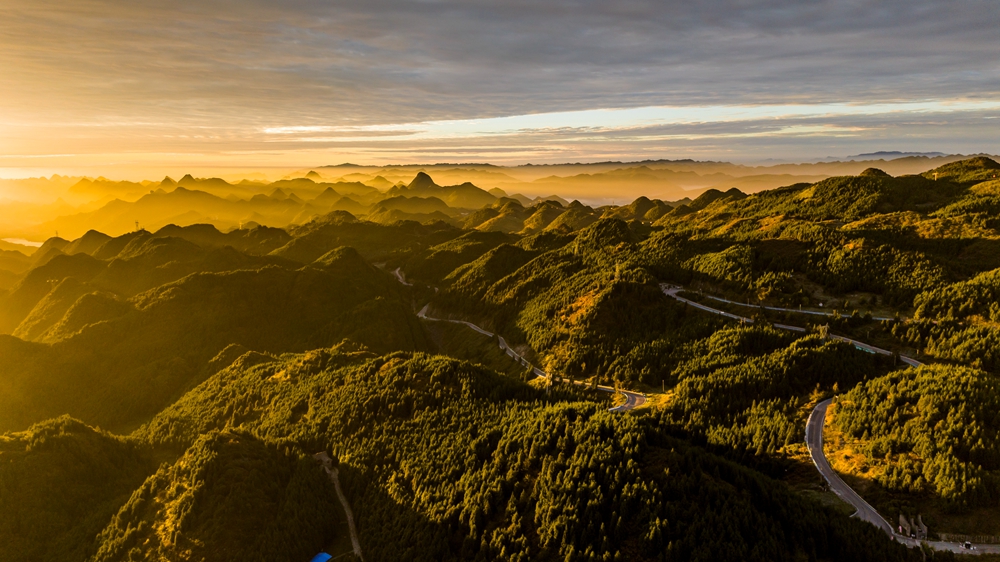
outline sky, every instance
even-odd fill
[[[0,177],[59,172],[126,176],[178,169],[295,168],[350,162],[362,164],[454,162],[532,163],[693,158],[741,162],[798,161],[886,150],[957,153],[1000,153],[1000,13],[994,0],[776,1],[738,0],[639,1],[401,0],[170,1],[4,0],[0,5]]]

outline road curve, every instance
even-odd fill
[[[918,547],[923,543],[936,550],[967,554],[989,554],[1000,553],[1000,545],[986,544],[973,545],[974,550],[967,550],[959,544],[941,541],[921,541],[895,533],[891,524],[887,521],[834,471],[826,457],[823,448],[823,434],[827,409],[833,399],[828,399],[819,403],[810,414],[806,427],[806,443],[813,463],[832,491],[856,510],[852,516],[873,524],[894,540],[909,547]],[[666,295],[701,310],[747,323],[754,323],[753,319],[740,316],[706,306],[679,296],[682,287],[662,283],[661,288]],[[531,364],[509,346],[504,338],[498,335],[500,348],[521,364],[532,369],[537,377],[549,378],[548,374]],[[610,409],[610,411],[625,411],[633,409],[645,403],[646,397],[640,393],[618,390],[626,399],[626,403]],[[435,318],[427,315],[428,303],[417,315],[425,320],[450,322],[464,325],[488,337],[493,337],[493,333],[465,321]],[[892,355],[890,351],[844,337],[830,335],[831,338],[851,343],[859,349],[872,353]],[[781,324],[773,324],[775,328],[804,333],[806,328]],[[912,358],[900,356],[901,361],[915,367],[924,364]],[[409,286],[398,268],[393,272],[401,284]],[[598,386],[599,391],[615,392],[614,387]],[[797,312],[793,310],[773,307],[764,307],[771,310]],[[732,304],[742,304],[714,297],[710,298]],[[571,381],[577,385],[587,385],[582,381]]]
[[[646,398],[644,394],[615,388],[598,384],[596,389],[603,392],[618,393],[625,397],[625,402],[618,406],[608,409],[612,412],[622,412],[632,410],[645,404]],[[532,364],[510,347],[502,336],[497,335],[500,349],[513,359],[527,368],[530,368],[535,375],[540,378],[550,378],[549,374]],[[425,320],[461,324],[487,337],[493,338],[493,333],[467,321],[439,318],[429,316],[428,312],[430,304],[428,303],[417,313],[418,317]],[[399,267],[393,273],[399,282],[407,286],[413,286],[407,282],[401,272]],[[590,386],[587,382],[574,380],[562,377],[559,382],[565,382],[580,386]]]
[[[646,398],[644,394],[636,392],[618,389],[603,385],[598,385],[596,389],[603,392],[618,393],[625,397],[625,402],[618,406],[608,409],[612,412],[622,412],[632,410],[646,403]],[[549,379],[550,375],[541,369],[533,365],[526,359],[507,344],[506,340],[501,336],[497,335],[500,349],[513,359],[527,368],[530,368],[537,377]],[[432,321],[447,322],[463,325],[487,337],[492,337],[496,335],[470,322],[459,320],[437,318],[428,315],[429,303],[418,312],[418,318]],[[591,386],[587,382],[574,380],[567,378],[558,378],[559,382],[571,383],[578,386]]]
[[[921,541],[895,533],[891,524],[887,521],[834,471],[828,461],[823,450],[823,434],[827,408],[833,399],[828,399],[818,404],[808,418],[806,429],[806,442],[812,461],[833,492],[857,510],[853,516],[870,523],[879,528],[895,541],[910,547],[919,547],[921,542],[937,550],[968,554],[1000,553],[1000,545],[976,544],[971,551],[963,548],[960,544],[941,541]],[[703,305],[679,296],[680,287],[662,284],[661,288],[667,295],[701,310],[747,323],[754,323],[753,319],[739,316]],[[547,378],[548,374],[534,366],[508,346],[503,336],[498,336],[500,348],[521,364],[532,369],[536,376]],[[626,402],[609,411],[627,411],[642,405],[646,399],[641,393],[619,390],[626,398]],[[488,337],[493,337],[493,333],[465,321],[434,318],[427,315],[428,304],[417,315],[422,318],[435,321],[444,321],[462,324]],[[890,351],[844,337],[831,335],[830,337],[853,344],[856,348],[872,353],[892,355]],[[781,324],[774,324],[775,328],[804,333],[806,328]],[[912,366],[921,366],[922,362],[900,355],[902,361]],[[607,392],[616,392],[610,387],[600,385],[598,389]],[[398,270],[394,272],[401,283],[406,283]],[[581,381],[571,381],[578,385],[587,385]]]
[[[684,288],[679,286],[661,283],[661,290],[668,296],[703,311],[719,315],[746,323],[754,324],[754,319],[740,316],[704,305],[678,295]],[[829,338],[853,344],[857,349],[870,353],[891,356],[893,352],[842,336],[830,335]],[[772,324],[775,328],[802,333],[806,332],[806,328],[782,324]],[[918,367],[924,364],[915,359],[900,355],[900,361],[914,367]],[[715,298],[724,302],[732,302],[721,299]],[[775,310],[788,310],[786,309],[777,309],[771,308]]]
[[[833,399],[828,399],[819,403],[810,414],[806,427],[806,442],[812,461],[832,491],[844,501],[851,505],[856,511],[852,517],[857,517],[874,525],[879,528],[894,540],[909,547],[916,547],[925,544],[936,550],[968,554],[991,554],[1000,553],[1000,545],[992,544],[975,544],[973,550],[966,549],[957,543],[941,541],[921,541],[896,533],[892,525],[882,517],[879,513],[848,485],[843,480],[832,468],[825,455],[823,448],[823,435],[827,409]]]
[[[811,413],[808,419],[806,429],[806,443],[814,464],[832,491],[856,510],[853,516],[868,522],[881,529],[894,540],[909,547],[916,547],[923,543],[937,550],[968,554],[1000,553],[1000,545],[990,544],[974,544],[974,550],[964,549],[960,544],[941,541],[921,541],[895,533],[891,524],[887,521],[834,471],[828,461],[823,450],[823,433],[827,408],[833,399],[828,399],[818,404]],[[700,310],[748,323],[754,323],[753,319],[739,316],[703,305],[680,296],[681,287],[663,283],[660,287],[666,295]],[[852,343],[858,349],[874,354],[892,355],[892,352],[849,338],[831,335],[830,338]],[[774,327],[797,332],[805,332],[805,328],[774,323]],[[900,356],[900,360],[909,365],[917,367],[924,364],[912,358]]]
[[[825,456],[823,449],[823,433],[827,408],[833,399],[827,399],[816,406],[809,416],[806,427],[806,441],[812,461],[833,492],[843,500],[855,508],[856,512],[853,516],[873,524],[891,536],[894,535],[892,526],[872,507],[851,488],[841,478],[832,468]]]

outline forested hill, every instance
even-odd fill
[[[841,511],[808,461],[802,440],[808,411],[826,397],[838,396],[833,426],[871,457],[873,489],[899,495],[956,510],[981,507],[997,494],[992,392],[1000,367],[1000,329],[994,305],[1000,249],[995,161],[979,157],[914,176],[894,177],[877,170],[751,194],[724,187],[675,203],[642,198],[623,206],[594,207],[558,199],[528,200],[437,184],[428,175],[397,186],[372,215],[330,208],[284,229],[249,224],[223,232],[212,225],[170,226],[113,236],[91,231],[73,240],[53,238],[32,254],[4,255],[0,269],[0,481],[0,521],[0,560],[303,560],[344,543],[347,528],[329,477],[311,455],[323,450],[334,454],[367,560],[924,560]],[[582,381],[578,387],[537,379],[498,350],[498,341],[453,324],[419,318],[415,310],[483,325],[545,371]],[[618,384],[649,395],[645,408],[624,414],[609,413],[611,397],[588,387]],[[828,337],[830,333],[858,338],[936,365],[902,372],[897,361]],[[706,313],[666,296],[661,283],[683,286],[686,297],[756,318],[752,326]],[[480,206],[454,213],[458,199]],[[775,323],[801,326],[800,332],[777,329]],[[927,515],[932,528],[949,522]]]
[[[97,467],[56,464],[30,480],[38,489],[73,476],[76,489],[117,491],[118,512],[101,511],[85,520],[47,516],[37,509],[21,512],[50,538],[97,537],[77,550],[94,561],[155,558],[303,560],[338,538],[337,509],[330,485],[307,451],[331,449],[339,459],[341,476],[358,519],[365,559],[376,560],[592,560],[771,560],[805,558],[836,560],[909,560],[913,553],[885,540],[876,529],[798,497],[779,482],[712,455],[672,435],[655,418],[614,415],[593,404],[547,394],[468,363],[422,354],[398,353],[382,356],[340,348],[275,359],[247,354],[194,389],[119,445],[117,455],[137,458],[121,468],[123,480],[107,483]],[[4,476],[18,475],[63,451],[90,451],[88,430],[39,427],[6,438]],[[40,543],[4,541],[8,556],[32,552],[44,559],[58,554]],[[185,451],[157,469],[144,460],[160,448]],[[5,537],[23,522],[7,521],[1,530]],[[131,498],[120,493],[135,485]],[[56,505],[73,504],[60,497]]]
[[[211,360],[230,346],[273,353],[300,351],[334,345],[347,338],[378,351],[428,349],[428,342],[405,296],[390,275],[377,269],[351,248],[333,249],[306,265],[287,260],[243,254],[230,247],[209,250],[176,237],[133,239],[115,258],[101,260],[86,254],[59,257],[30,271],[6,299],[4,311],[16,337],[0,336],[0,387],[0,428],[11,430],[66,412],[92,423],[120,431],[145,421],[213,371]]]

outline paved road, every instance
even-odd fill
[[[662,283],[661,288],[666,295],[701,310],[746,323],[754,323],[754,319],[740,316],[704,305],[683,297],[678,294],[685,289],[678,286]],[[891,351],[880,348],[852,339],[840,336],[830,335],[829,338],[853,344],[858,349],[871,353],[889,356],[894,355]],[[802,327],[780,324],[773,324],[776,328],[803,333],[807,330]],[[909,365],[916,367],[924,364],[915,359],[900,355],[900,360]],[[774,309],[778,310],[788,310],[786,309]]]
[[[646,401],[646,397],[641,393],[624,390],[617,390],[612,387],[598,384],[597,391],[622,394],[625,398],[625,402],[618,406],[608,409],[613,412],[621,412],[631,410],[643,405]],[[550,375],[541,369],[533,365],[521,355],[511,348],[503,337],[498,335],[499,347],[510,357],[527,368],[530,368],[537,377],[549,379]],[[463,325],[487,337],[494,337],[493,333],[467,321],[438,318],[428,315],[429,303],[418,312],[418,317],[426,320],[448,322]],[[566,378],[558,378],[559,382],[571,383],[578,386],[591,386],[585,381],[579,381]]]
[[[402,284],[406,286],[413,286],[411,283],[407,282],[401,272],[401,268],[396,268],[393,272],[398,281]]]
[[[833,492],[857,510],[853,516],[868,522],[879,528],[894,540],[911,547],[919,546],[921,542],[895,533],[891,524],[887,521],[834,471],[828,461],[823,450],[823,436],[827,408],[833,399],[828,399],[818,404],[808,418],[806,429],[806,442],[812,461]],[[701,310],[747,323],[754,323],[753,319],[740,316],[706,306],[679,296],[681,287],[661,283],[662,292],[673,298]],[[940,541],[921,541],[936,550],[968,554],[1000,553],[1000,545],[976,544],[973,551],[964,549],[960,544]],[[532,369],[536,376],[549,377],[545,372],[531,364],[509,346],[503,336],[498,336],[500,348],[521,364]],[[627,411],[642,405],[646,399],[642,394],[628,391],[620,391],[626,398],[626,402],[610,411]],[[465,321],[434,318],[427,315],[429,303],[417,315],[422,318],[435,321],[444,321],[462,324],[488,337],[493,337],[493,333]],[[891,355],[889,351],[841,336],[829,337],[850,343],[859,349],[872,353]],[[790,325],[774,324],[778,328],[798,332],[806,332],[805,328]],[[912,366],[919,366],[923,363],[901,355],[901,360]],[[394,273],[401,283],[408,285],[398,269]],[[616,392],[612,387],[598,386],[601,391]],[[771,310],[799,312],[795,310],[766,307]],[[588,384],[581,381],[571,381],[578,385]],[[736,303],[712,297],[723,302]]]
[[[816,311],[766,306],[752,305],[752,304],[733,301],[719,297],[708,295],[702,295],[703,297],[717,301],[743,307],[754,308],[762,308],[767,310],[800,314],[820,316],[829,316],[833,314],[832,312]],[[880,321],[889,320],[897,320],[893,317],[874,317],[871,319]],[[841,313],[838,315],[843,318],[849,318],[853,315]]]
[[[624,391],[618,391],[626,397],[626,402],[616,407],[610,409],[610,411],[626,411],[631,410],[643,405],[646,401],[646,397],[639,393]],[[614,389],[602,386],[598,386],[598,389],[607,392],[613,392]],[[581,383],[575,382],[576,385]]]
[[[611,386],[598,385],[596,389],[605,392],[616,392],[625,397],[625,402],[608,410],[612,412],[623,412],[636,409],[646,403],[646,396],[640,392],[633,392],[626,390],[616,390]],[[503,336],[497,335],[500,345],[500,349],[513,359],[526,367],[530,367],[535,376],[545,379],[549,378],[549,374],[528,362],[524,357],[509,346]],[[418,317],[427,320],[432,320],[436,322],[450,322],[454,324],[461,324],[489,338],[493,338],[493,332],[481,328],[472,323],[461,320],[450,320],[446,318],[436,318],[427,315],[427,310],[431,307],[429,302],[417,313]],[[399,282],[408,287],[414,286],[407,282],[401,270],[397,267],[393,274]],[[571,382],[578,386],[588,386],[586,382],[563,378],[560,382]]]
[[[911,547],[919,546],[921,542],[937,550],[968,554],[1000,553],[1000,545],[982,544],[973,545],[975,550],[966,550],[960,544],[940,541],[919,541],[895,533],[892,525],[888,522],[858,494],[844,482],[842,478],[833,470],[827,459],[823,450],[823,433],[827,408],[833,399],[819,403],[809,416],[806,429],[806,443],[814,464],[833,492],[857,510],[853,516],[875,525],[896,541]],[[668,296],[701,310],[747,323],[753,323],[753,319],[740,316],[706,306],[682,297],[678,294],[683,288],[667,284],[661,284],[661,288]],[[828,337],[853,344],[856,348],[872,353],[891,355],[890,351],[845,337],[832,335]],[[780,324],[773,324],[778,328],[804,333],[804,328]],[[914,367],[922,365],[920,361],[900,355],[902,361]]]
[[[644,394],[625,390],[617,390],[613,387],[598,385],[596,389],[603,392],[620,393],[625,397],[625,402],[618,406],[608,409],[613,412],[621,412],[635,409],[645,404],[646,398]],[[509,356],[527,368],[530,368],[537,377],[549,379],[550,375],[539,368],[534,366],[522,356],[509,346],[504,338],[498,335],[499,347]],[[491,339],[495,334],[470,322],[459,320],[437,318],[428,315],[429,303],[418,312],[418,317],[426,320],[448,322],[463,325]],[[408,283],[398,267],[393,273],[399,282],[407,286],[413,286]],[[557,380],[580,386],[590,386],[587,382],[565,378]]]
[[[843,500],[855,508],[856,512],[852,517],[857,517],[878,527],[893,539],[910,547],[916,547],[923,543],[937,550],[969,554],[1000,553],[1000,545],[984,544],[976,544],[974,550],[966,550],[960,544],[941,541],[920,541],[896,533],[893,526],[887,521],[869,504],[858,494],[844,482],[842,478],[833,470],[826,457],[823,448],[823,434],[827,409],[833,399],[828,399],[818,404],[810,414],[806,428],[806,443],[814,464],[832,491]]]
[[[828,399],[818,404],[809,416],[806,428],[806,442],[813,462],[816,467],[834,493],[857,510],[854,516],[873,524],[892,537],[894,528],[872,507],[851,488],[841,478],[832,468],[825,456],[823,449],[823,433],[826,411],[833,399]]]
[[[827,408],[833,399],[829,399],[817,405],[811,413],[806,425],[806,442],[812,461],[833,492],[857,510],[853,516],[868,522],[879,528],[894,540],[910,547],[918,547],[921,542],[937,550],[968,554],[1000,553],[1000,545],[976,544],[973,550],[966,550],[960,544],[940,541],[921,541],[896,534],[891,524],[887,521],[834,471],[828,461],[823,450],[823,434]],[[753,319],[740,316],[706,306],[679,296],[681,287],[661,283],[662,292],[673,298],[701,310],[747,323],[754,323]],[[548,378],[548,374],[531,364],[509,346],[503,336],[498,336],[500,348],[521,364],[532,369],[536,376]],[[627,411],[642,405],[646,399],[642,394],[628,391],[620,391],[626,398],[626,402],[610,411]],[[429,303],[417,315],[422,318],[435,321],[444,321],[462,324],[488,337],[493,337],[493,333],[483,329],[470,322],[435,318],[427,315]],[[872,353],[892,355],[890,351],[844,337],[830,335],[831,338],[851,343],[857,348]],[[806,332],[805,328],[781,324],[773,324],[778,328],[798,332]],[[921,362],[901,355],[901,360],[912,366],[921,366]],[[408,285],[398,269],[394,273],[400,282]],[[601,391],[616,392],[612,387],[598,386]],[[571,381],[578,385],[587,385],[582,381]],[[788,310],[770,307],[773,310]]]

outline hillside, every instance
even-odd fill
[[[23,432],[0,435],[0,495],[4,508],[0,512],[0,558],[7,560],[54,560],[68,558],[84,561],[91,553],[94,538],[149,474],[156,470],[156,464],[145,449],[128,440],[96,430],[68,417],[63,417],[35,425]]]
[[[907,549],[856,517],[821,482],[803,439],[812,408],[832,396],[830,460],[885,516],[922,511],[936,533],[994,530],[967,518],[993,519],[997,494],[995,377],[1000,376],[1000,322],[996,308],[999,236],[993,161],[981,156],[902,178],[873,168],[758,192],[708,187],[672,202],[644,195],[620,206],[527,197],[453,182],[453,168],[380,170],[377,190],[363,171],[320,169],[272,183],[181,178],[147,197],[190,197],[189,213],[206,204],[299,209],[282,227],[247,224],[242,228],[180,223],[118,233],[89,228],[77,236],[51,237],[33,255],[9,253],[0,297],[0,504],[16,506],[0,517],[0,559],[117,561],[138,559],[307,560],[320,551],[347,553],[346,517],[329,476],[312,455],[331,454],[368,560],[949,560],[951,554]],[[722,169],[690,165],[682,174],[595,166],[573,181],[726,182]],[[552,377],[542,378],[509,357],[498,338],[519,355]],[[608,411],[627,397],[594,388],[626,388],[633,407]],[[481,178],[517,180],[483,168]],[[914,359],[930,365],[903,370]]]
[[[271,265],[287,265],[287,261],[274,258],[248,255],[229,247],[200,246],[183,238],[152,235],[143,231],[107,241],[94,251],[94,257],[86,253],[65,254],[60,252],[44,263],[33,268],[11,287],[9,294],[0,301],[0,332],[13,333],[25,322],[35,327],[36,333],[27,339],[33,339],[55,323],[82,293],[108,291],[121,298],[129,298],[140,292],[177,280],[193,273],[226,271],[237,269],[253,269]],[[66,284],[70,278],[77,294],[69,295]],[[53,313],[52,299],[62,300]]]
[[[71,276],[45,296],[17,333],[25,337],[41,333],[44,343],[32,344],[10,337],[0,337],[0,345],[7,360],[0,367],[0,376],[7,391],[1,398],[0,426],[10,431],[64,412],[101,427],[121,428],[143,421],[207,375],[207,362],[232,343],[275,353],[332,345],[347,337],[377,350],[424,349],[427,341],[412,311],[390,276],[372,267],[351,248],[331,251],[307,267],[270,265],[264,268],[194,273],[127,298],[90,291]]]
[[[607,414],[586,403],[546,404],[535,390],[473,366],[441,357],[401,354],[373,358],[334,351],[322,351],[245,368],[233,366],[207,381],[136,434],[155,443],[182,442],[200,449],[205,438],[196,437],[238,415],[244,429],[268,440],[332,447],[339,457],[352,504],[358,514],[366,560],[408,559],[423,560],[508,557],[540,560],[563,559],[571,552],[591,552],[639,560],[656,559],[668,543],[676,559],[717,556],[736,551],[746,560],[768,560],[812,552],[827,559],[905,558],[905,551],[878,538],[871,529],[791,495],[777,483],[660,434],[651,420]],[[819,544],[807,538],[816,527],[838,538]],[[756,529],[753,544],[745,542],[749,528]],[[734,487],[744,491],[737,500],[728,493]],[[731,520],[725,531],[717,526],[722,517]],[[218,534],[212,544],[228,544],[226,537]],[[716,536],[713,541],[698,540],[706,531]]]
[[[282,560],[306,560],[332,542],[340,529],[339,510],[330,481],[311,457],[284,447],[266,444],[250,435],[229,431],[207,433],[195,443],[173,465],[164,465],[138,488],[96,537],[96,553],[89,559],[95,562],[129,560],[137,550],[150,557],[214,560],[233,559],[265,561]]]
[[[995,376],[977,370],[939,366],[914,369],[890,374],[857,387],[840,400],[835,422],[848,436],[864,439],[863,450],[878,475],[875,480],[886,490],[931,495],[945,502],[965,506],[993,505],[1000,494],[998,483],[1000,460],[996,453],[1000,429],[995,420],[1000,398],[995,393]]]

